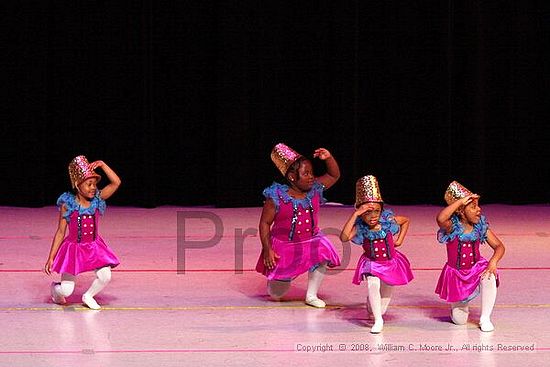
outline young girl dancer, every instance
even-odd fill
[[[260,219],[259,228],[262,246],[262,252],[257,263],[256,270],[266,276],[268,281],[267,288],[268,294],[277,301],[288,291],[291,281],[299,275],[308,272],[308,285],[305,303],[313,307],[322,308],[326,306],[325,302],[318,298],[317,293],[327,268],[340,265],[340,260],[333,246],[325,235],[318,230],[318,213],[320,205],[323,201],[323,191],[333,185],[340,178],[340,171],[337,163],[328,150],[321,148],[315,150],[313,157],[326,161],[327,173],[319,177],[314,176],[311,162],[289,147],[281,143],[273,147],[271,158],[289,184],[274,183],[264,190],[265,201]]]
[[[51,283],[51,293],[53,302],[59,304],[66,304],[65,298],[72,294],[75,286],[75,278],[79,273],[95,270],[96,277],[89,289],[82,296],[83,303],[91,309],[97,310],[101,308],[93,297],[102,290],[111,279],[111,268],[119,265],[119,260],[99,235],[98,231],[99,215],[104,213],[106,206],[105,200],[111,196],[118,188],[121,181],[115,172],[103,161],[96,161],[90,164],[85,156],[77,156],[70,163],[68,168],[73,191],[62,194],[57,201],[60,212],[57,230],[55,234],[44,270],[49,275],[54,271],[61,274],[61,283]],[[101,178],[94,170],[100,167],[111,182],[100,191],[96,185]],[[69,227],[69,235],[65,237],[67,227]]]
[[[490,318],[496,299],[498,282],[497,265],[505,251],[504,245],[490,229],[487,220],[481,213],[481,209],[479,205],[479,195],[474,194],[454,180],[446,190],[444,198],[448,205],[438,215],[436,219],[440,228],[438,232],[438,241],[447,247],[447,262],[443,268],[435,292],[443,299],[451,303],[451,319],[455,324],[462,325],[467,323],[469,312],[468,303],[481,292],[481,315],[479,321],[479,325],[482,331],[489,332],[495,330]],[[493,250],[493,255],[489,261],[481,256],[479,246],[486,241]]]
[[[358,262],[353,280],[353,284],[360,284],[362,280],[367,280],[368,304],[374,318],[374,323],[371,329],[371,333],[380,333],[383,329],[384,322],[382,316],[386,311],[390,301],[393,287],[397,285],[404,285],[410,282],[413,278],[408,259],[394,248],[402,245],[409,226],[409,218],[401,216],[395,216],[390,209],[384,209],[384,203],[380,191],[377,180],[374,176],[364,176],[357,181],[355,210],[344,226],[340,237],[343,242],[349,241],[362,246],[364,251]]]

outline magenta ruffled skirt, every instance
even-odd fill
[[[409,262],[405,255],[396,250],[395,255],[392,259],[383,261],[374,261],[368,258],[365,253],[359,259],[353,279],[353,283],[358,285],[366,278],[364,277],[370,275],[378,277],[387,284],[392,286],[408,284],[414,277],[411,270]]]
[[[478,291],[481,275],[488,266],[488,262],[485,258],[481,258],[472,268],[468,269],[458,270],[446,264],[442,270],[435,291],[440,297],[448,302],[455,302],[466,301],[472,299]],[[499,283],[498,274],[496,280],[498,287]]]
[[[263,263],[263,258],[261,253],[256,266],[256,270],[266,276],[268,280],[291,280],[311,269],[311,268],[324,262],[330,267],[335,267],[340,265],[340,259],[333,246],[326,236],[320,234],[308,240],[297,242],[282,241],[275,238],[271,238],[273,250],[281,257],[277,261],[276,267],[270,270],[266,268]]]
[[[73,275],[77,275],[81,273],[98,269],[106,266],[115,267],[120,263],[116,256],[106,244],[101,237],[97,236],[96,240],[92,242],[80,243],[73,242],[66,240],[62,243],[53,262],[52,270],[60,274],[64,273],[68,273]]]

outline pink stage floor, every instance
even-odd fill
[[[0,366],[162,366],[209,365],[241,366],[264,365],[350,365],[355,362],[363,366],[422,366],[443,363],[447,366],[481,365],[486,366],[548,365],[550,355],[550,314],[550,205],[519,206],[487,205],[483,207],[493,230],[506,245],[507,252],[500,264],[501,284],[493,317],[496,330],[490,334],[478,330],[479,300],[474,300],[469,325],[459,326],[449,323],[449,307],[433,293],[445,256],[445,248],[436,242],[434,216],[440,208],[431,206],[393,206],[395,213],[411,217],[411,226],[403,250],[411,262],[416,279],[408,285],[396,288],[381,335],[372,335],[365,307],[366,288],[351,284],[354,268],[361,251],[360,247],[341,243],[335,236],[351,212],[350,207],[326,206],[321,210],[321,226],[332,238],[343,260],[342,268],[332,272],[326,277],[320,293],[329,306],[325,309],[314,309],[303,304],[307,276],[298,277],[284,302],[272,302],[265,296],[265,279],[253,270],[260,248],[256,230],[261,208],[222,209],[165,207],[154,209],[109,207],[102,221],[101,233],[123,262],[113,273],[112,282],[96,298],[103,308],[100,312],[87,309],[80,304],[81,293],[90,285],[93,273],[77,278],[77,288],[66,306],[53,305],[49,296],[49,283],[59,277],[49,277],[41,272],[56,227],[57,213],[54,207],[37,209],[0,207],[0,326]],[[526,351],[510,350],[516,346],[528,347]],[[188,249],[178,252],[178,232],[181,246]]]

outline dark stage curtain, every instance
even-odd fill
[[[81,1],[7,1],[2,4],[1,65],[4,95],[1,111],[1,205],[26,206],[53,205],[58,195],[69,188],[66,164],[77,154],[86,154],[90,160],[104,159],[124,180],[119,192],[110,200],[110,204],[146,207],[169,205],[261,206],[261,190],[279,176],[268,156],[273,145],[283,141],[306,156],[318,147],[327,147],[341,164],[342,180],[325,195],[332,202],[353,203],[355,180],[365,174],[377,175],[385,200],[391,204],[441,204],[446,185],[454,178],[483,197],[484,202],[515,203],[548,203],[548,142],[550,58],[550,3],[546,1],[274,1]],[[323,173],[323,164],[314,162],[318,175]]]

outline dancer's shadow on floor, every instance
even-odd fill
[[[50,306],[62,306],[66,310],[75,310],[84,307],[88,307],[83,304],[82,299],[82,293],[75,292],[66,298],[66,303],[61,305],[56,304],[52,301],[51,297],[46,296],[42,301]],[[110,294],[105,293],[103,294],[97,294],[94,298],[98,303],[101,307],[105,307],[107,308],[111,307],[115,307],[119,298],[115,296]]]
[[[374,324],[374,319],[372,315],[368,310],[365,302],[361,303],[357,303],[341,305],[337,306],[336,305],[328,307],[329,312],[335,312],[338,318],[342,319],[354,325],[361,327],[370,327]],[[400,316],[394,314],[388,311],[384,316],[385,322],[391,322],[397,320]]]
[[[439,325],[442,323],[451,323],[449,315],[450,310],[448,305],[438,302],[432,298],[418,297],[419,298],[407,299],[407,304],[403,304],[398,301],[390,304],[387,311],[383,317],[386,324],[408,324],[412,323],[422,328],[431,329],[430,325]],[[345,304],[335,307],[331,311],[336,312],[338,317],[352,324],[363,327],[372,325],[374,321],[372,316],[367,309],[366,302],[352,303]],[[409,317],[412,311],[416,314],[414,318]]]
[[[294,305],[298,303],[304,304],[306,291],[305,289],[299,286],[291,285],[291,286],[287,293],[280,299],[276,300],[267,294],[266,286],[261,287],[257,287],[254,289],[240,290],[240,293],[247,297],[247,298],[259,301],[263,303],[267,306],[277,306]],[[322,297],[321,293],[320,295],[321,299]]]

